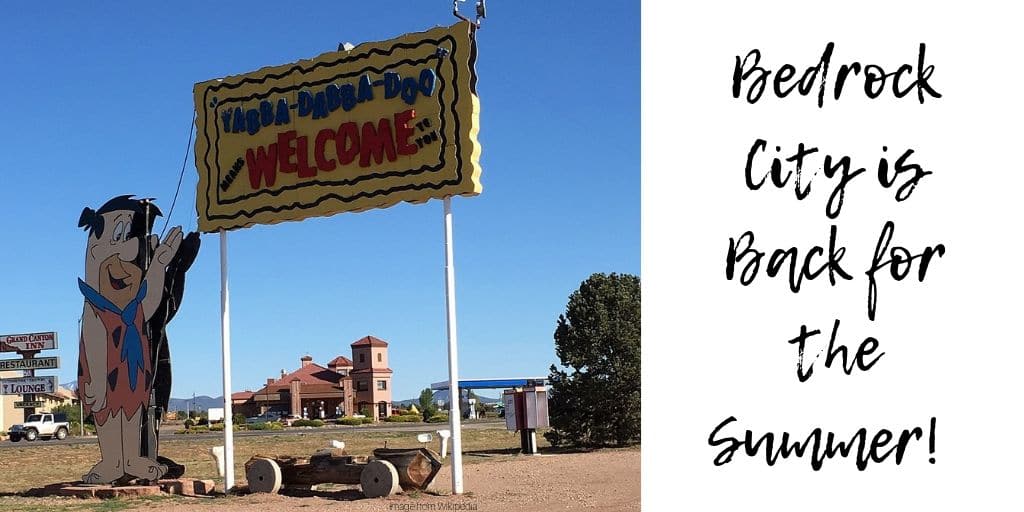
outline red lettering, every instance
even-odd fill
[[[296,130],[278,133],[278,150],[279,168],[281,172],[288,173],[293,173],[297,171],[298,167],[290,158],[296,154],[295,148],[291,144],[296,138]]]
[[[308,166],[308,137],[302,136],[297,138],[297,157],[298,161],[297,165],[298,171],[298,177],[303,178],[315,177],[317,173],[317,168]]]
[[[359,163],[360,167],[369,167],[371,155],[378,164],[382,164],[386,153],[388,161],[394,162],[397,157],[392,134],[391,123],[389,119],[385,118],[379,121],[376,130],[372,122],[367,122],[362,125],[360,159]]]
[[[274,186],[276,181],[277,153],[277,143],[270,145],[267,151],[262,146],[258,147],[254,153],[253,149],[248,149],[246,153],[246,158],[249,174],[249,178],[252,189],[258,190],[260,187],[261,176],[267,187]]]
[[[325,156],[325,145],[327,141],[335,138],[335,131],[328,128],[319,131],[315,139],[314,152],[314,156],[317,166],[320,170],[329,172],[334,170],[336,166],[334,159],[327,159]]]
[[[352,162],[357,154],[360,152],[360,143],[357,126],[355,122],[346,122],[339,126],[336,136],[336,151],[340,165],[346,165]],[[347,141],[351,141],[351,146],[348,146]]]
[[[397,153],[401,155],[411,155],[417,153],[418,146],[407,141],[414,131],[412,127],[408,126],[408,122],[415,117],[415,112],[412,108],[394,115],[395,135],[397,147]]]

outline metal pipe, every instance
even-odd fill
[[[452,459],[452,494],[463,494],[463,473],[462,468],[460,394],[459,392],[456,315],[454,266],[453,256],[452,219],[450,197],[444,197],[445,274],[445,290],[447,317],[448,358],[449,366],[449,401],[450,405],[449,418],[451,433]]]
[[[227,257],[227,232],[222,228],[219,233],[220,237],[221,294],[221,327],[222,349],[222,363],[224,402],[224,449],[225,479],[225,492],[230,492],[234,485],[233,426],[231,396],[230,336],[230,316]]]

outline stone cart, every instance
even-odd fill
[[[426,448],[404,449],[379,448],[373,451],[373,456],[369,457],[346,455],[343,449],[320,450],[308,458],[284,456],[273,457],[256,455],[246,462],[245,469],[250,491],[257,492],[277,493],[284,487],[299,487],[310,488],[315,485],[331,483],[336,484],[360,485],[363,494],[370,498],[387,496],[406,490],[424,490],[428,488],[442,466],[440,459],[436,453]]]

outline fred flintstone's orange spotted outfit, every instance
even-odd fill
[[[144,316],[139,304],[145,295],[146,285],[142,286],[136,298],[122,311],[101,295],[79,279],[79,285],[88,305],[100,319],[106,331],[106,353],[105,376],[96,376],[106,382],[106,403],[100,410],[93,412],[96,425],[104,425],[110,415],[123,411],[125,418],[131,418],[141,409],[149,406],[152,371],[148,340],[144,328]],[[84,400],[85,384],[93,381],[86,358],[85,340],[80,338],[78,377],[78,395]],[[130,318],[131,325],[127,324],[126,317]]]

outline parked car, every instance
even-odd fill
[[[65,439],[68,435],[70,429],[70,425],[65,414],[42,413],[29,415],[25,423],[12,425],[8,434],[12,442],[17,442],[24,438],[27,441],[34,441],[39,438],[49,439],[54,438],[61,440]]]
[[[252,424],[272,422],[279,421],[280,417],[280,413],[272,411],[269,411],[258,416],[246,418],[246,424]]]

